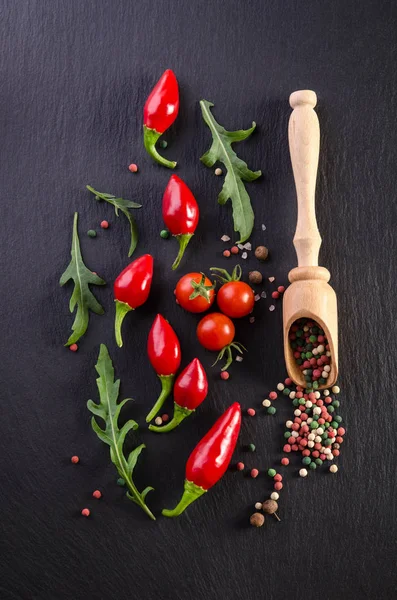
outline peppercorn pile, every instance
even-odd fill
[[[335,474],[339,469],[333,461],[340,455],[340,448],[344,440],[345,429],[341,424],[343,419],[339,413],[340,402],[335,396],[340,393],[340,388],[335,385],[331,390],[325,389],[321,391],[294,385],[290,378],[286,378],[284,382],[277,385],[277,391],[271,391],[262,403],[268,414],[273,415],[277,412],[273,404],[280,395],[287,397],[292,400],[294,419],[286,421],[284,434],[285,442],[283,449],[284,455],[280,461],[281,467],[286,467],[291,463],[287,455],[295,452],[301,454],[301,466],[299,470],[300,477],[307,477],[310,471],[314,471],[323,465],[331,463],[329,467],[329,472]],[[263,502],[257,502],[255,506],[256,510],[262,510],[268,514],[273,514],[278,508],[277,503],[286,478],[274,468],[267,468],[266,474],[273,480],[274,491],[270,494],[270,499]],[[265,521],[262,514],[257,512],[251,515],[250,524],[256,527],[261,527]],[[256,478],[261,472],[256,468],[250,470],[251,477]],[[240,461],[237,465],[237,471],[245,471],[245,465]],[[256,410],[248,409],[247,414],[252,417],[256,415]],[[323,334],[318,331],[316,335],[320,338],[320,345]],[[256,450],[254,444],[249,444]],[[274,511],[269,513],[269,508]]]
[[[295,322],[292,326],[289,335],[290,345],[294,352],[294,357],[307,383],[307,387],[318,389],[319,385],[323,385],[327,383],[327,379],[331,370],[330,364],[331,360],[331,354],[327,338],[323,330],[318,324],[310,320],[303,318]]]

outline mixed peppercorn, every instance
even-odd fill
[[[289,335],[289,340],[296,363],[304,376],[308,388],[312,388],[316,390],[322,385],[326,385],[331,369],[331,353],[327,338],[323,329],[315,322],[309,319],[304,318],[295,322],[291,327]]]

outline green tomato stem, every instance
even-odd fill
[[[149,430],[159,433],[166,433],[174,429],[187,417],[194,411],[185,408],[178,405],[178,404],[174,403],[174,414],[172,419],[166,425],[159,427],[155,425],[149,425]]]
[[[168,160],[161,156],[158,152],[156,148],[156,143],[162,134],[153,129],[148,128],[144,124],[143,128],[144,134],[144,144],[145,148],[148,153],[155,161],[161,165],[171,169],[176,168],[177,162]]]
[[[151,410],[146,417],[146,422],[149,422],[155,417],[162,407],[165,401],[171,393],[175,376],[176,375],[170,374],[172,375],[158,375],[161,382],[162,388],[160,395],[157,400],[155,404]]]
[[[121,328],[125,315],[129,312],[134,309],[127,304],[118,300],[115,300],[116,311],[115,318],[115,334],[117,345],[122,348],[123,342],[121,332]]]
[[[171,510],[167,509],[163,509],[162,512],[163,516],[170,517],[175,517],[180,515],[190,504],[196,500],[205,493],[208,491],[190,481],[185,480],[184,487],[184,492],[180,501],[176,507]]]
[[[194,234],[178,234],[180,235],[176,235],[172,236],[174,237],[178,240],[179,246],[179,252],[172,266],[172,270],[176,270],[178,268],[187,246],[190,240]]]

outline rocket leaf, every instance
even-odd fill
[[[101,428],[93,416],[91,422],[94,431],[103,442],[110,446],[110,457],[118,472],[128,488],[127,497],[141,507],[150,518],[155,521],[155,517],[145,503],[145,498],[148,492],[155,489],[149,486],[139,493],[132,479],[132,474],[140,454],[145,447],[143,443],[130,452],[126,459],[123,449],[125,439],[129,431],[138,429],[138,424],[133,420],[128,421],[119,429],[118,421],[122,407],[132,399],[128,398],[117,404],[119,392],[120,380],[114,380],[114,368],[106,346],[101,344],[98,360],[95,367],[99,376],[96,381],[100,397],[99,405],[90,400],[86,403],[88,408],[95,416],[102,418],[105,424],[105,429]]]
[[[143,206],[132,201],[121,198],[118,198],[111,194],[103,193],[99,192],[92,187],[88,185],[85,187],[97,197],[95,198],[103,200],[113,205],[115,210],[116,216],[119,216],[119,210],[125,215],[129,222],[131,239],[128,255],[129,257],[133,254],[138,242],[138,229],[134,217],[128,209],[131,208],[138,209]]]
[[[245,162],[238,157],[232,147],[232,143],[247,139],[252,133],[257,125],[253,122],[252,127],[247,130],[228,131],[215,120],[210,109],[214,104],[205,100],[201,100],[200,105],[203,118],[211,131],[213,140],[210,149],[199,159],[208,167],[212,167],[216,161],[222,162],[227,171],[222,189],[218,197],[218,203],[224,205],[231,198],[233,211],[234,230],[239,232],[240,236],[239,243],[245,242],[251,234],[254,223],[254,215],[249,196],[244,185],[244,181],[252,181],[260,177],[261,171],[251,171]]]
[[[61,287],[71,279],[74,281],[74,288],[69,305],[70,311],[72,314],[77,304],[77,310],[74,322],[72,326],[72,333],[65,345],[69,346],[78,341],[82,335],[83,336],[87,329],[89,321],[89,309],[97,314],[103,314],[104,310],[90,290],[89,285],[105,285],[106,282],[86,267],[82,258],[77,228],[78,218],[78,212],[74,213],[73,231],[71,251],[71,260],[67,268],[60,279]]]

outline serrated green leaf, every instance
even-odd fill
[[[129,431],[137,429],[138,425],[133,419],[129,420],[119,429],[118,420],[122,407],[132,399],[128,398],[118,403],[120,380],[115,380],[113,364],[105,345],[101,343],[99,355],[95,368],[99,376],[96,381],[99,393],[99,405],[89,400],[86,405],[90,411],[104,420],[105,424],[105,429],[100,428],[94,417],[91,422],[93,430],[102,441],[110,446],[110,457],[120,476],[125,480],[128,490],[128,497],[144,510],[149,517],[155,520],[154,516],[145,503],[145,495],[139,492],[132,479],[132,473],[141,452],[146,445],[142,444],[130,452],[127,460],[123,448],[126,436]]]
[[[128,254],[129,258],[133,254],[138,242],[138,229],[134,217],[128,209],[138,209],[142,207],[142,205],[132,201],[121,198],[117,198],[113,195],[99,192],[91,186],[87,185],[86,188],[96,196],[113,205],[116,216],[119,216],[119,211],[121,211],[129,221],[130,229],[130,236],[131,240]]]
[[[234,230],[239,232],[240,236],[239,244],[245,242],[251,234],[254,223],[254,215],[249,196],[243,182],[255,181],[262,174],[260,170],[255,172],[249,169],[246,163],[237,156],[232,147],[233,143],[247,139],[252,133],[257,125],[253,122],[252,127],[246,130],[228,131],[216,121],[211,112],[212,103],[201,99],[200,104],[203,118],[211,132],[213,140],[210,149],[199,159],[208,167],[212,167],[217,161],[222,162],[227,171],[222,189],[218,197],[219,204],[223,205],[230,199],[232,203]]]
[[[74,289],[69,304],[71,314],[77,305],[77,310],[72,328],[73,333],[67,341],[66,346],[76,343],[86,331],[89,323],[89,310],[97,314],[103,314],[104,310],[91,291],[89,285],[105,285],[106,282],[86,267],[82,258],[77,226],[78,220],[78,213],[76,212],[74,216],[72,241],[71,252],[71,260],[67,268],[60,279],[60,286],[65,285],[69,280],[73,280],[74,284]]]

